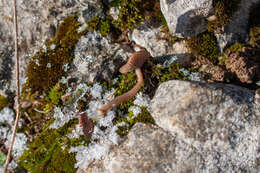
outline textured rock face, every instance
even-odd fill
[[[175,147],[174,137],[168,133],[157,127],[152,125],[146,125],[141,123],[137,123],[132,129],[129,133],[127,138],[125,142],[119,147],[114,149],[103,161],[102,166],[96,166],[88,169],[86,172],[97,173],[101,172],[106,173],[118,173],[122,172],[127,173],[135,173],[140,172],[144,173],[153,172],[174,172],[172,165],[173,163]]]
[[[113,79],[113,75],[118,72],[118,69],[123,65],[123,61],[127,59],[128,55],[121,49],[119,44],[112,43],[110,37],[102,37],[99,32],[89,32],[80,39],[76,46],[74,53],[75,57],[73,60],[71,76],[75,76],[80,80],[84,82],[94,82],[99,81],[103,79],[110,81]]]
[[[87,168],[85,172],[92,173],[118,173],[122,172],[126,173],[145,172],[155,173],[160,172],[192,172],[196,173],[207,172],[211,172],[215,173],[220,172],[259,172],[260,168],[259,164],[260,152],[259,154],[260,122],[260,107],[253,103],[254,92],[249,90],[229,85],[179,81],[169,81],[161,85],[158,89],[149,107],[150,111],[158,126],[152,125],[136,124],[129,133],[126,140],[117,147],[115,147],[106,155],[102,161],[97,161]]]
[[[176,62],[180,64],[185,65],[186,63],[191,61],[192,56],[186,46],[185,41],[179,41],[175,43],[172,44],[171,42],[167,40],[167,36],[161,31],[163,26],[153,26],[146,23],[140,25],[130,33],[130,40],[134,41],[137,44],[145,48],[150,53],[152,57],[154,57],[162,59],[166,58],[169,56],[175,56],[176,58]]]
[[[27,63],[29,62],[29,58],[38,50],[38,46],[41,46],[44,41],[51,38],[55,35],[56,29],[59,24],[65,17],[80,13],[81,17],[80,18],[83,23],[86,19],[86,16],[92,16],[96,14],[100,14],[102,8],[102,4],[98,0],[91,2],[83,0],[38,0],[26,1],[22,0],[17,2],[18,28],[20,55],[21,61],[20,67],[22,79],[25,75]],[[0,3],[0,55],[2,60],[0,60],[0,90],[4,91],[9,90],[15,90],[15,79],[13,49],[13,29],[12,18],[13,14],[12,5],[13,1],[6,0],[2,0]],[[86,9],[94,9],[94,5],[98,9],[86,12]],[[91,7],[90,3],[94,4]]]
[[[163,37],[161,31],[160,33],[160,28],[162,27],[154,27],[143,24],[144,25],[140,25],[137,29],[134,29],[130,35],[130,39],[134,41],[135,41],[135,43],[143,47],[145,47],[153,57],[166,55],[173,54],[174,54],[174,50],[171,44],[169,42],[168,44],[166,40],[158,40],[158,38]]]
[[[210,17],[209,16],[213,11],[212,0],[160,0],[160,4],[161,10],[166,20],[171,34],[175,36],[184,37],[190,37],[195,36],[200,33],[206,30],[206,17]]]
[[[260,124],[260,108],[253,103],[253,99],[254,93],[249,90],[236,87],[231,85],[198,83],[194,82],[174,81],[169,81],[161,85],[158,89],[152,101],[149,109],[157,124],[165,130],[176,136],[176,140],[182,141],[188,145],[187,152],[196,153],[196,159],[189,162],[189,166],[196,168],[202,172],[230,172],[234,171],[239,172],[256,172],[260,169],[258,160],[260,156],[259,150]],[[180,151],[186,156],[187,151]],[[182,158],[181,155],[177,160]]]
[[[221,50],[221,51],[229,45],[233,44],[237,42],[243,42],[247,41],[249,37],[248,34],[248,23],[249,15],[250,11],[255,4],[253,3],[258,3],[260,2],[259,0],[251,1],[245,0],[241,0],[241,2],[239,5],[238,9],[233,15],[230,23],[226,25],[221,33],[216,34],[216,37],[218,41],[219,46]]]

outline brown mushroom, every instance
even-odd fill
[[[142,73],[141,68],[144,63],[150,56],[150,54],[145,50],[139,50],[141,51],[134,52],[125,65],[121,67],[119,71],[122,73],[126,73],[135,70],[135,72],[138,78],[138,81],[136,85],[130,90],[122,95],[117,97],[103,106],[98,110],[99,115],[105,116],[103,115],[105,115],[107,111],[123,102],[128,100],[135,96],[142,86],[144,82]]]

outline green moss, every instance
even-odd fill
[[[144,1],[130,0],[114,0],[109,4],[109,8],[114,7],[120,7],[118,18],[115,20],[109,15],[107,14],[105,18],[99,17],[98,16],[94,17],[90,20],[87,22],[88,26],[88,29],[93,31],[94,30],[100,31],[100,32],[102,36],[106,36],[109,34],[120,34],[119,30],[120,31],[122,32],[126,30],[131,30],[135,28],[138,24],[142,23],[146,20],[152,18],[153,20],[160,21],[162,24],[167,26],[166,20],[164,18],[160,10],[159,0],[148,0]],[[108,9],[107,12],[109,11]]]
[[[59,129],[48,129],[48,126],[54,121],[52,120],[48,123],[47,123],[42,132],[34,139],[32,144],[28,146],[28,148],[19,159],[19,164],[18,162],[19,167],[31,172],[36,173],[52,173],[56,172],[58,173],[63,172],[70,173],[76,172],[74,165],[76,162],[75,153],[69,153],[70,146],[75,146],[79,143],[89,143],[83,137],[77,140],[73,139],[70,140],[66,135],[71,132],[71,129],[74,128],[77,123],[77,120],[72,120]],[[64,149],[60,148],[64,146]]]
[[[46,96],[46,100],[51,101],[51,103],[52,103],[56,105],[58,105],[61,100],[60,101],[62,94],[63,93],[59,91],[55,85],[49,92],[47,98]]]
[[[0,166],[3,166],[6,160],[6,156],[1,150],[0,152]]]
[[[245,45],[241,43],[236,43],[232,45],[224,51],[227,53],[234,52],[238,52],[242,51],[242,48],[246,46]]]
[[[126,135],[127,135],[128,131],[137,123],[140,122],[148,124],[155,124],[155,122],[151,115],[150,114],[145,107],[141,107],[141,112],[138,116],[133,118],[133,113],[132,111],[128,113],[128,118],[126,117],[122,117],[116,120],[115,124],[121,123],[123,122],[127,125],[121,126],[119,126],[117,131],[118,135],[122,137]]]
[[[0,96],[0,111],[5,107],[8,105],[8,99],[1,95]]]
[[[132,89],[137,82],[137,78],[134,72],[130,72],[122,75],[119,75],[118,78],[117,82],[113,83],[114,84],[105,82],[102,83],[102,85],[104,88],[105,86],[107,90],[112,90],[112,88],[116,89],[115,96],[118,96],[123,94],[128,91]],[[134,99],[135,98],[133,98],[128,101],[121,103],[117,108],[122,111],[125,112],[127,112],[128,107],[130,107],[130,104],[131,106]],[[141,92],[142,90],[144,88],[141,88]]]
[[[217,42],[216,39],[213,34],[209,33],[203,33],[195,37],[188,39],[187,40],[187,44],[191,52],[196,56],[202,56],[214,62],[216,62],[217,59],[220,54],[217,46]]]
[[[56,36],[52,39],[46,42],[47,51],[41,49],[31,60],[28,65],[26,76],[27,76],[27,80],[23,88],[23,92],[32,94],[37,91],[40,94],[44,92],[47,93],[58,81],[65,72],[63,68],[64,64],[69,64],[73,58],[73,50],[79,38],[83,35],[85,31],[78,34],[78,29],[80,25],[75,17],[67,17],[60,25],[57,30]]]
[[[249,40],[250,45],[255,46],[253,47],[258,47],[259,49],[260,45],[260,24],[259,20],[260,12],[260,4],[259,4],[255,6],[254,6],[250,13],[249,22],[250,38],[250,42]]]
[[[224,26],[226,26],[231,20],[232,14],[236,11],[241,0],[213,0],[214,14],[216,18],[216,19],[207,23],[207,30],[210,32],[214,32],[212,31],[219,32],[220,32]]]
[[[144,13],[143,15],[144,10],[148,4],[147,3],[142,1],[128,0],[119,0],[121,1],[117,1],[117,6],[119,3],[120,9],[118,19],[113,21],[113,24],[118,28],[123,31],[128,29],[132,29],[135,28],[138,23],[140,23],[144,22],[145,18]]]
[[[258,26],[257,26],[250,28],[250,42],[249,40],[250,45],[254,46],[255,47],[260,47],[260,25]]]
[[[92,31],[97,30],[95,31],[99,31],[101,35],[105,37],[106,36],[111,32],[112,32],[111,29],[112,31],[112,26],[111,22],[112,22],[111,18],[108,17],[108,16],[105,18],[104,19],[97,16],[94,17],[87,22],[88,26],[88,29]]]
[[[169,68],[167,68],[163,66],[157,65],[153,66],[153,70],[152,79],[157,81],[158,85],[169,80],[179,79],[180,80],[187,80],[187,78],[180,70],[180,66],[177,64],[173,64],[175,63],[171,64]]]

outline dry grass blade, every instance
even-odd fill
[[[16,101],[17,105],[16,112],[16,117],[13,129],[12,137],[11,138],[11,142],[9,147],[7,156],[6,161],[4,167],[4,173],[7,173],[7,170],[10,159],[11,153],[13,146],[15,138],[17,126],[18,124],[20,109],[20,89],[19,66],[19,62],[18,45],[18,30],[17,17],[16,0],[13,0],[13,15],[14,33],[15,53],[16,65],[15,64],[16,72]]]

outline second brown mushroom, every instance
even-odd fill
[[[144,83],[143,76],[141,69],[141,68],[144,63],[150,56],[149,52],[148,52],[145,50],[139,50],[141,51],[134,52],[125,65],[121,67],[119,71],[123,74],[135,70],[138,80],[137,84],[130,90],[122,95],[119,96],[114,99],[103,106],[98,110],[98,114],[104,116],[108,110],[118,105],[122,102],[126,101],[134,97],[140,89]]]

